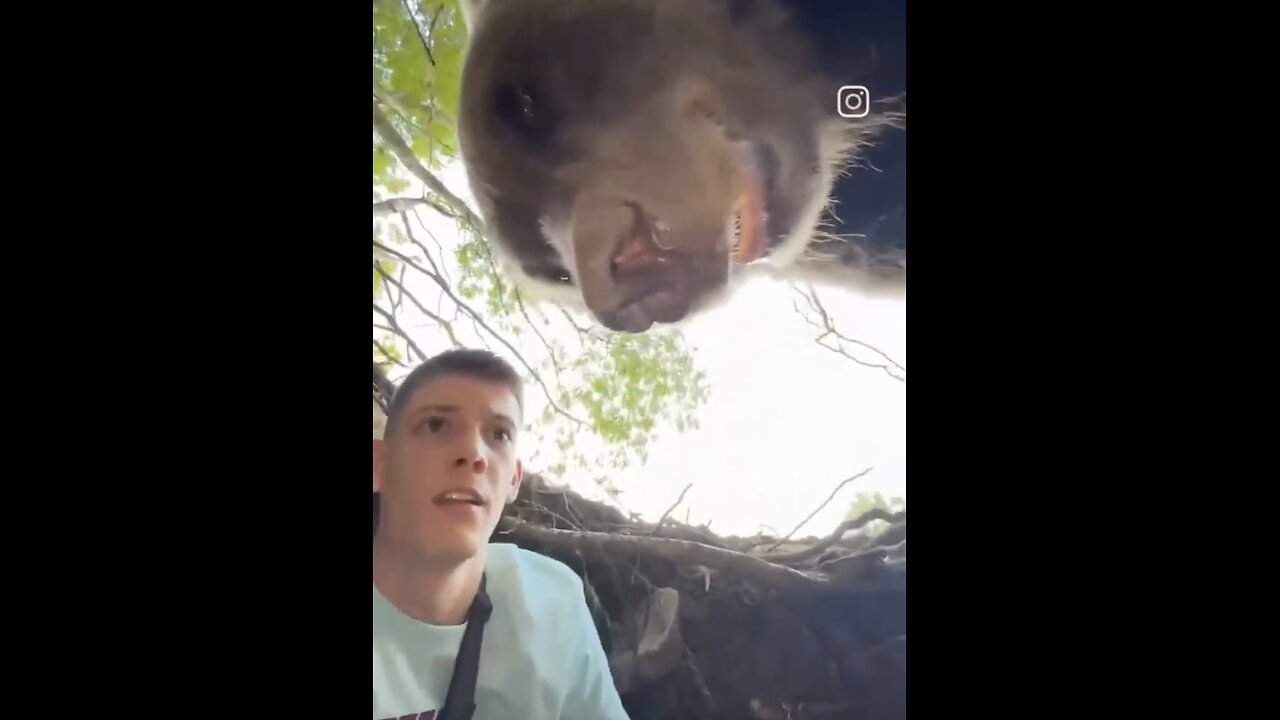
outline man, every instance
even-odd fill
[[[483,350],[451,350],[428,360],[405,379],[390,403],[383,438],[374,442],[374,485],[378,506],[373,542],[374,720],[390,718],[502,720],[627,720],[587,606],[582,581],[563,563],[510,545],[488,543],[505,504],[514,500],[524,472],[515,445],[523,415],[523,385],[517,373],[503,360]],[[468,684],[465,634],[483,628],[473,684]],[[487,622],[480,620],[491,606]]]

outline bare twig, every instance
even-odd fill
[[[904,539],[895,545],[889,546],[879,545],[845,556],[823,562],[819,566],[825,575],[845,581],[854,581],[862,578],[864,574],[874,567],[883,563],[887,555],[901,557],[906,545]]]
[[[474,315],[468,314],[468,316],[471,320],[474,331],[486,348],[491,351],[493,350],[492,345],[488,342],[488,337],[482,330]]]
[[[408,126],[428,139],[428,153],[434,153],[437,145],[444,147],[449,153],[455,152],[454,147],[436,140],[429,128],[421,124],[397,98],[392,92],[375,85],[373,95],[375,103],[379,102],[386,106]],[[450,116],[434,104],[423,104],[421,108],[426,111],[428,121],[433,122],[438,120],[449,123],[453,123]],[[438,211],[452,217],[452,212],[441,207],[428,199],[428,204]]]
[[[676,509],[684,499],[685,495],[692,485],[690,481],[684,488],[679,495],[676,500],[662,515],[655,524],[649,534],[651,535],[662,527],[670,513]]]
[[[373,265],[374,269],[383,277],[384,281],[382,285],[384,293],[391,304],[391,314],[396,315],[400,310],[404,297],[403,278],[406,268],[401,264],[400,271],[400,293],[398,297],[392,293],[392,287],[385,281],[390,278],[378,261],[374,260]]]
[[[522,294],[518,286],[513,284],[512,293],[518,309],[528,326],[539,339],[547,351],[557,382],[561,382],[561,368],[554,349],[538,329],[536,324],[530,317],[522,298]],[[485,257],[500,294],[505,294],[505,285],[502,280],[502,274],[499,270],[493,258],[492,254],[487,251],[486,245]],[[478,229],[472,227],[473,231],[479,233]]]
[[[566,320],[577,332],[580,346],[585,347],[585,343],[583,338],[592,339],[592,334],[590,329],[579,326],[570,314],[564,307],[559,308]]]
[[[374,218],[382,217],[396,213],[406,212],[416,206],[430,204],[426,198],[398,197],[377,202],[373,204],[373,214]]]
[[[459,341],[450,322],[429,310],[411,293],[399,282],[392,278],[375,263],[374,268],[383,278],[384,283],[389,283],[399,288],[403,297],[408,297],[411,302],[424,314],[444,328],[454,346],[459,348],[463,347],[463,343]]]
[[[583,427],[590,429],[591,425],[574,416],[560,407],[538,372],[534,369],[523,356],[505,337],[490,326],[468,305],[456,296],[440,275],[427,270],[404,254],[375,241],[374,246],[404,261],[414,269],[431,278],[449,296],[451,300],[470,316],[474,324],[485,329],[493,337],[507,347],[524,366],[542,389],[548,402],[557,413]]]
[[[392,92],[375,84],[372,93],[375,100],[382,103],[388,107],[408,125],[419,132],[429,135],[429,131],[417,122],[409,111]]]
[[[833,583],[825,577],[809,574],[736,551],[713,547],[692,541],[653,537],[616,535],[600,532],[557,530],[536,526],[510,516],[504,516],[499,526],[501,532],[563,549],[577,549],[593,547],[612,556],[641,553],[663,558],[681,564],[699,564],[711,569],[726,571],[782,590],[820,591],[834,588]]]
[[[543,482],[536,491],[537,493],[555,494],[560,496],[564,505],[565,510],[569,513],[579,529],[586,529],[586,522],[579,512],[573,499],[566,488],[556,488]]]
[[[375,102],[373,106],[374,129],[404,166],[463,219],[477,228],[484,228],[483,224],[464,202],[450,191],[443,183],[421,164],[411,148],[395,129]]]
[[[376,130],[403,165],[458,214],[458,219],[479,232],[485,227],[480,220],[461,199],[449,191],[447,187],[418,161],[411,148],[397,132],[375,102],[373,106],[374,125]],[[419,270],[433,279],[450,297],[460,307],[471,316],[474,323],[484,327],[491,335],[513,352],[542,388],[549,402],[556,412],[583,427],[591,428],[589,424],[567,412],[556,403],[541,377],[514,347],[505,338],[490,327],[468,306],[456,297],[449,286],[438,273],[429,273],[417,266]],[[406,219],[405,226],[414,242],[420,246]],[[389,252],[407,260],[403,255],[384,247]]]
[[[403,302],[404,297],[403,286],[404,276],[407,269],[403,264],[400,268],[398,280],[401,287],[402,291],[398,299],[393,304],[393,313],[398,313]]]
[[[375,82],[372,92],[373,98],[382,103],[412,124],[412,120],[408,116],[408,110],[394,94],[389,90],[380,86]]]
[[[410,226],[407,213],[401,213],[401,220],[408,238],[423,254],[426,262],[430,264],[433,272],[427,274],[439,284],[443,281],[446,289],[452,289],[452,281],[441,271],[444,264],[444,253],[441,246],[441,262],[438,266],[430,251],[426,247],[417,237]],[[427,228],[419,216],[414,216],[425,231]],[[428,234],[433,236],[428,229]]]
[[[539,339],[547,350],[557,382],[561,382],[560,366],[554,350],[529,316],[523,300],[519,287],[513,284],[512,293],[518,309],[528,326]],[[505,294],[505,285],[502,280],[502,276],[491,254],[487,250],[486,246],[485,258],[491,272],[493,280],[497,286],[500,296]],[[478,228],[472,228],[473,232],[479,233]]]
[[[450,288],[453,282],[446,272],[447,267],[444,262],[444,251],[437,239],[436,243],[441,255],[441,262],[438,266],[429,249],[414,235],[409,225],[409,212],[401,212],[400,216],[408,238],[422,253],[426,261],[437,275],[442,275]],[[434,234],[430,231],[417,213],[413,213],[413,216],[424,231],[435,240]],[[436,315],[442,315],[441,306],[445,297],[443,293],[437,296]],[[457,318],[458,306],[455,304],[454,322]]]
[[[792,289],[807,301],[811,309],[821,317],[821,323],[817,322],[802,312],[793,299],[793,307],[807,323],[824,332],[814,339],[818,345],[866,367],[883,370],[891,377],[905,383],[905,377],[892,371],[891,367],[905,374],[905,368],[882,351],[866,342],[845,336],[836,329],[834,323],[812,287],[805,293],[793,285]],[[887,361],[887,364],[870,363],[851,354],[838,345],[840,341],[860,346],[875,353]],[[825,338],[833,336],[837,339],[837,347],[833,347],[822,342]]]
[[[410,21],[418,35],[420,39],[427,56],[428,60],[433,67],[436,63],[431,51],[430,45],[423,34],[416,17],[410,5],[409,0],[403,0],[403,5]]]
[[[426,361],[427,356],[417,345],[409,335],[401,327],[394,317],[378,306],[377,303],[373,303],[373,309],[387,320],[396,334],[405,339],[410,349],[414,351],[419,356],[420,360]]]
[[[428,34],[429,38],[433,34],[434,28],[439,17],[446,4],[442,3],[437,7],[436,11],[431,20],[428,27]]]
[[[817,555],[840,540],[847,532],[860,528],[876,520],[894,523],[905,520],[905,511],[891,513],[881,508],[873,508],[855,518],[843,522],[829,535],[817,543],[807,548],[795,552],[768,554],[760,556],[772,562],[783,562],[787,563],[800,561]]]
[[[892,367],[905,373],[905,367],[891,358],[884,352],[865,342],[845,336],[836,330],[834,323],[818,296],[815,288],[809,285],[809,297],[811,301],[811,306],[822,316],[823,326],[829,334],[834,335],[837,339],[855,344],[865,348],[883,357]],[[848,355],[841,350],[841,354]]]
[[[539,510],[545,513],[555,519],[560,521],[570,529],[577,530],[581,530],[583,526],[580,519],[576,522],[540,504],[535,501],[531,500],[530,504]]]
[[[785,542],[827,505],[845,485],[865,475],[871,471],[874,467],[868,467],[862,471],[842,481],[832,492],[829,497],[785,536],[770,546],[767,550],[773,550]]]
[[[452,210],[442,206],[439,203],[429,200],[428,203],[436,212],[446,218],[461,222],[460,216]]]
[[[553,347],[537,328],[536,324],[529,316],[520,294],[518,290],[513,288],[513,292],[519,311],[525,320],[528,326],[539,339],[546,349],[555,375],[557,383],[562,382],[560,365]]]
[[[414,216],[417,220],[420,227],[432,240],[436,246],[441,258],[440,265],[437,266],[429,250],[410,233],[410,239],[422,250],[427,261],[431,264],[432,268],[442,275],[452,288],[452,280],[448,272],[447,264],[445,261],[446,254],[441,243],[431,230],[426,225],[422,220],[420,216],[415,213]]]
[[[401,360],[396,359],[388,349],[377,340],[373,340],[373,345],[384,357],[387,361],[401,366],[407,368],[412,368]]]

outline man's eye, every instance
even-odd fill
[[[434,417],[427,419],[426,424],[427,428],[432,432],[439,432],[444,426],[445,422],[443,418]]]
[[[506,441],[511,439],[511,435],[510,431],[504,428],[499,429],[494,432],[499,440]]]

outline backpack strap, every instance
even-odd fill
[[[475,695],[478,676],[480,655],[484,626],[492,612],[492,604],[486,590],[486,576],[482,574],[479,590],[468,612],[468,622],[457,657],[443,709],[437,716],[437,720],[471,720],[475,710]]]

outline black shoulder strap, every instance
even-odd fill
[[[482,575],[479,589],[468,613],[468,622],[455,663],[443,710],[437,716],[437,720],[471,720],[475,710],[475,695],[484,625],[492,612],[492,605],[486,590],[486,576]]]

